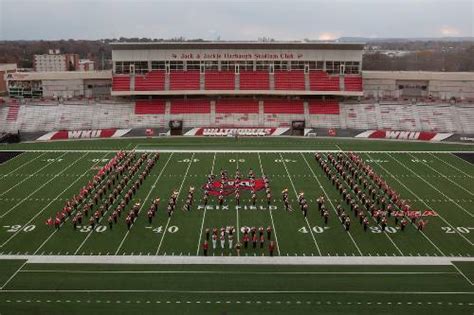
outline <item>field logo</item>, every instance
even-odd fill
[[[227,196],[233,194],[236,188],[242,191],[259,191],[265,189],[265,184],[263,178],[258,178],[253,181],[249,179],[237,180],[233,179],[229,179],[225,180],[223,190],[223,195]],[[205,190],[207,189],[210,195],[217,196],[220,194],[221,188],[221,180],[215,180],[209,184],[204,184],[202,188]]]

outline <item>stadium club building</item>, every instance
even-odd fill
[[[24,132],[63,131],[60,135],[44,135],[39,139],[48,140],[55,137],[84,138],[106,135],[130,135],[139,136],[165,134],[199,136],[225,136],[229,135],[264,136],[290,135],[323,136],[339,136],[425,140],[446,140],[454,134],[474,135],[474,73],[362,71],[363,43],[313,42],[195,42],[112,43],[112,71],[19,73],[7,74],[7,85],[11,94],[21,101],[11,100],[7,109],[1,108],[4,131],[10,132],[19,130]],[[26,93],[37,97],[26,100]]]

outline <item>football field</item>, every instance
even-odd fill
[[[245,310],[260,304],[269,313],[277,310],[298,313],[321,308],[335,313],[389,306],[426,311],[455,307],[461,312],[472,312],[474,272],[472,266],[474,231],[474,172],[472,146],[409,144],[377,142],[355,144],[333,141],[282,143],[260,140],[249,143],[224,142],[216,146],[190,141],[188,145],[138,140],[120,141],[83,141],[32,145],[22,144],[2,148],[0,170],[0,255],[10,259],[1,261],[0,309],[12,307],[20,312],[36,303],[49,312],[66,303],[73,313],[88,303],[98,310],[110,303],[123,312],[126,304],[139,304],[145,311],[150,303],[164,311],[179,307],[185,314],[199,303],[198,312]],[[160,152],[160,158],[127,207],[126,213],[134,202],[141,202],[139,216],[129,230],[123,214],[111,228],[107,222],[108,213],[93,227],[83,224],[74,229],[69,216],[58,230],[44,223],[62,209],[64,202],[78,192],[115,154],[118,149],[136,149],[136,154]],[[427,223],[422,232],[410,223],[403,232],[391,216],[385,230],[371,217],[366,231],[314,158],[315,151],[324,156],[355,150],[366,163],[419,212]],[[253,206],[249,191],[242,186],[239,206],[232,191],[225,191],[224,202],[220,205],[212,193],[206,206],[203,201],[204,186],[210,173],[219,175],[224,169],[232,180],[238,169],[245,178],[251,169],[258,181],[266,175],[273,195],[269,203],[262,187],[256,191],[257,199]],[[234,244],[242,240],[244,230],[254,228],[272,229],[270,238],[275,244],[274,257],[269,257],[269,241],[265,232],[264,243],[243,245],[238,258]],[[211,240],[207,257],[203,256],[202,244],[206,238],[206,230],[235,228],[233,244],[217,241],[214,249]],[[336,213],[337,204],[341,205],[352,221],[349,231],[345,230]],[[173,191],[178,191],[177,206],[172,216],[167,215],[166,204]],[[327,224],[319,213],[316,198],[325,197],[329,215]],[[310,208],[306,219],[299,208],[298,196],[303,191]],[[155,198],[162,200],[150,224],[146,211]],[[194,201],[189,211],[182,210],[190,187],[195,187]],[[281,196],[284,188],[288,189],[291,212],[285,209]],[[41,262],[27,261],[33,256],[45,258]],[[66,263],[75,256],[80,264]],[[246,256],[253,265],[244,267]],[[255,259],[260,259],[266,266],[259,266]],[[432,262],[444,258],[443,263]]]

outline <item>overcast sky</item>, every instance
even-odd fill
[[[331,39],[343,36],[386,37],[430,37],[453,36],[474,36],[474,0],[292,0],[251,0],[247,1],[225,0],[204,1],[200,0],[66,0],[0,0],[0,40],[33,39],[90,39],[132,37],[168,38],[182,36],[190,38],[233,40],[253,40],[265,36],[280,40],[321,39]]]

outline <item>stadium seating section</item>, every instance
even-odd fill
[[[230,71],[221,72],[217,71],[205,71],[205,90],[235,90],[235,76],[234,72]]]
[[[106,102],[92,103],[76,101],[66,101],[60,105],[56,102],[27,104],[9,104],[0,107],[0,132],[30,132],[69,129],[139,128],[146,127],[166,127],[170,119],[181,119],[186,127],[203,126],[260,126],[277,127],[290,126],[292,120],[305,120],[308,127],[346,128],[351,129],[374,129],[451,132],[470,134],[474,133],[474,104],[456,104],[438,103],[420,104],[385,102],[379,103],[339,103],[333,100],[308,100],[306,104],[303,100],[263,99],[263,112],[260,112],[257,99],[227,99],[217,100],[214,107],[209,99],[200,98],[198,99],[170,99],[169,114],[164,100],[139,100],[135,102]]]
[[[328,73],[321,71],[312,71],[309,73],[310,83],[310,90],[315,91],[340,91],[339,80],[339,76],[335,75],[328,75]]]
[[[200,75],[199,71],[170,71],[170,90],[200,90]]]
[[[270,86],[269,72],[263,71],[241,71],[239,76],[240,80],[239,79],[240,90],[269,90]]]
[[[135,90],[138,91],[145,91],[164,90],[165,80],[165,72],[163,71],[152,71],[144,75],[137,75],[135,78]]]
[[[191,99],[185,100],[179,99],[181,100],[171,100],[171,106],[170,113],[173,114],[210,114],[210,103],[209,99]]]
[[[309,114],[316,114],[335,115],[339,115],[340,111],[339,108],[339,104],[337,100],[310,100],[308,106],[309,104]]]
[[[249,99],[251,100],[241,99],[227,99],[223,100],[218,100],[216,103],[215,112],[220,114],[223,113],[244,113],[249,114],[253,113],[258,114],[259,112],[259,105],[257,100]]]
[[[269,99],[265,99],[264,102],[264,113],[267,114],[304,114],[304,110],[303,101],[297,100],[289,100]]]
[[[158,100],[139,100],[135,102],[135,114],[139,115],[154,114],[164,114],[165,112],[165,101],[160,99]]]
[[[129,91],[130,89],[130,77],[127,75],[115,75],[114,77],[113,75],[112,85],[112,89],[115,91]]]
[[[276,90],[305,90],[305,77],[303,71],[275,71],[274,75],[275,87]]]
[[[344,78],[344,87],[346,91],[361,91],[363,90],[362,83],[362,77],[359,75],[346,75]]]

